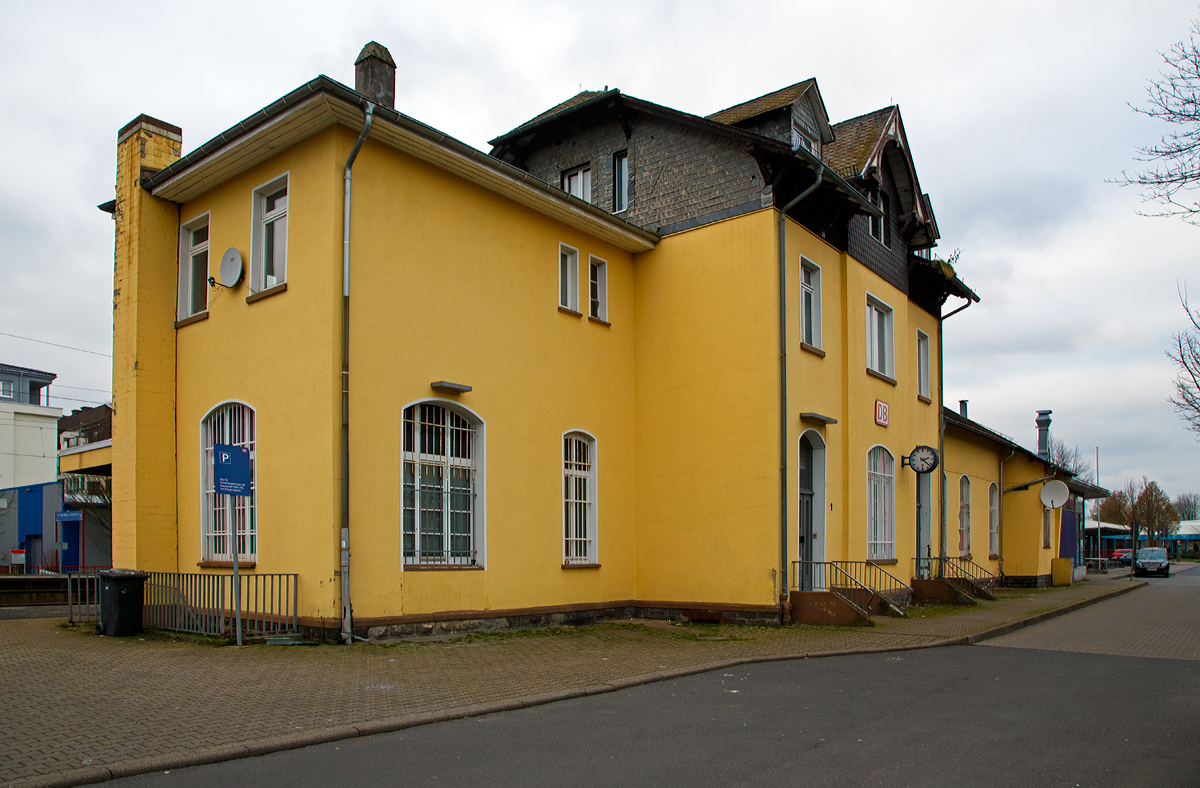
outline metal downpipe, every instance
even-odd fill
[[[825,165],[818,163],[815,180],[811,185],[781,208],[779,219],[779,259],[778,263],[779,307],[780,422],[780,547],[781,551],[780,614],[782,622],[784,606],[783,602],[787,595],[788,585],[787,533],[788,527],[788,486],[787,482],[788,434],[789,423],[787,401],[787,338],[786,303],[786,212],[821,186]]]
[[[347,159],[344,170],[343,245],[343,274],[341,404],[342,426],[342,470],[340,552],[341,603],[342,608],[340,641],[345,645],[353,642],[352,611],[349,576],[349,506],[350,484],[349,429],[349,358],[350,350],[349,327],[350,225],[351,217],[351,175],[354,162],[371,128],[376,105],[366,101],[364,126]]]
[[[947,480],[944,445],[945,429],[944,402],[944,336],[943,325],[945,320],[969,307],[972,302],[969,298],[966,303],[947,314],[940,317],[938,324],[939,380],[939,432],[940,476],[940,514],[939,541],[940,559],[938,563],[938,578],[944,577],[944,560],[946,556],[947,536],[947,505],[946,492]]]

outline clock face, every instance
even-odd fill
[[[909,459],[909,464],[916,473],[927,473],[935,469],[938,464],[938,458],[936,450],[928,446],[918,446],[911,453]]]

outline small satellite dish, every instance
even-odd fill
[[[1041,501],[1047,508],[1056,509],[1062,507],[1066,502],[1069,496],[1069,491],[1066,484],[1061,481],[1053,480],[1044,484],[1041,490],[1040,495]]]
[[[236,248],[231,247],[222,254],[220,265],[221,284],[228,288],[233,288],[240,282],[243,271],[242,257]]]

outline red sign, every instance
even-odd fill
[[[889,408],[888,403],[877,399],[875,402],[875,424],[882,426],[887,427],[889,423]]]

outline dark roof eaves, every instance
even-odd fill
[[[529,121],[487,142],[493,147],[516,136],[522,136],[560,118],[565,115],[591,106],[609,97],[620,95],[620,90],[615,88],[603,92],[577,103],[565,107],[546,116]]]
[[[325,92],[350,103],[361,105],[369,101],[367,97],[324,75],[320,75],[205,143],[187,155],[142,181],[143,188],[151,190],[180,172],[202,161],[222,147],[247,134],[279,114],[315,94]],[[521,169],[493,157],[465,143],[392,108],[376,105],[374,115],[413,131],[468,158],[481,165],[500,172],[507,176],[534,186],[558,199],[568,199],[574,206],[656,244],[661,239],[658,234],[565,193]]]
[[[52,380],[57,378],[57,373],[50,372],[8,364],[0,363],[0,371],[12,374],[29,375],[49,378]]]

